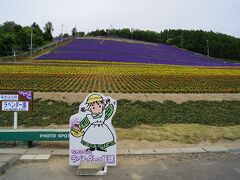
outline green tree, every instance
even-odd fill
[[[41,46],[45,43],[46,43],[45,39],[45,35],[42,30],[37,23],[34,22],[31,26],[27,26],[23,27],[19,25],[12,21],[8,21],[4,23],[2,24],[4,25],[0,25],[0,56],[5,56],[12,55],[13,53],[13,49],[18,51],[17,52],[17,53],[21,53],[25,51],[29,51],[31,36],[31,27],[33,30],[33,48],[35,48]]]
[[[75,37],[77,36],[77,30],[75,26],[72,30],[72,36]]]
[[[52,41],[53,39],[52,32],[54,31],[53,26],[51,22],[47,22],[44,27],[44,40],[47,41]]]
[[[16,24],[16,23],[12,21],[8,21],[4,23],[2,27],[5,32],[11,33],[15,33],[19,31],[22,27],[21,26]]]
[[[63,36],[63,38],[68,38],[69,36],[68,32],[67,34],[66,32]]]
[[[39,46],[42,46],[44,43],[44,34],[38,24],[34,22],[32,25],[33,31],[33,48],[35,48]]]
[[[85,32],[78,32],[77,35],[78,37],[82,37],[85,36]]]
[[[24,51],[28,51],[30,46],[31,31],[31,27],[27,26],[28,27],[23,27],[17,34],[18,40],[17,38],[19,50]]]
[[[120,36],[122,37],[131,39],[132,38],[131,31],[127,28],[123,28],[125,29],[121,29],[120,32]]]

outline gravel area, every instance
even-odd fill
[[[154,101],[163,102],[166,100],[170,100],[179,103],[190,101],[197,101],[201,100],[212,101],[218,101],[229,100],[229,101],[233,100],[240,101],[240,93],[230,94],[232,93],[228,93],[198,94],[179,94],[165,93],[167,94],[162,93],[142,94],[144,93],[133,94],[135,93],[130,94],[118,93],[104,93],[104,94],[112,97],[117,100],[122,99],[128,99],[134,101],[140,100],[141,101]],[[69,102],[67,103],[71,104],[75,102],[80,102],[90,93],[76,93],[54,92],[36,92],[35,91],[34,96],[35,99],[40,98],[44,100],[49,100],[47,99],[62,101]]]

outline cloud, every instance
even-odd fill
[[[0,23],[11,20],[23,25],[28,25],[35,21],[43,27],[47,21],[51,21],[55,27],[54,35],[58,35],[61,30],[61,24],[64,24],[64,32],[70,33],[72,28],[76,25],[78,30],[87,31],[94,30],[98,28],[110,28],[111,24],[115,28],[124,28],[122,27],[145,29],[159,31],[166,29],[196,29],[211,30],[228,34],[240,37],[240,24],[238,18],[240,14],[238,7],[240,7],[240,1],[236,0],[210,0],[167,0],[98,0],[41,0],[36,1],[30,0],[1,0],[0,13]]]

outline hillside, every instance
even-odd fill
[[[184,65],[199,66],[240,66],[240,64],[232,62],[228,62],[220,59],[217,59],[206,56],[164,44],[148,43],[139,43],[139,41],[128,41],[116,39],[102,38],[81,38],[74,41],[64,46],[57,48],[51,52],[36,58],[36,60],[80,60],[95,61],[118,62],[147,63],[156,64]]]
[[[204,55],[208,55],[208,53],[212,57],[229,60],[233,60],[240,61],[240,39],[229,35],[217,32],[210,31],[196,30],[185,30],[179,29],[175,30],[173,29],[166,30],[159,32],[146,30],[132,29],[125,28],[123,29],[116,29],[98,30],[88,33],[88,36],[108,36],[121,37],[129,39],[139,40],[149,42],[160,43],[172,45],[194,52],[199,53]]]

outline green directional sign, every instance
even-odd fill
[[[67,129],[42,129],[44,130],[38,129],[34,129],[10,130],[12,129],[6,130],[0,130],[0,141],[68,141],[69,139],[69,130]]]

